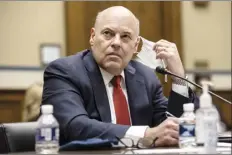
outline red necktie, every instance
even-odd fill
[[[113,99],[115,111],[116,116],[117,124],[127,125],[131,125],[129,113],[128,106],[126,99],[126,98],[120,85],[121,77],[122,76],[115,76],[112,81],[113,87],[114,85],[113,92]]]

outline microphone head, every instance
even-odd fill
[[[156,72],[160,73],[161,74],[166,74],[165,68],[161,67],[162,66],[157,66],[156,68]]]

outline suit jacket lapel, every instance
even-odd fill
[[[148,98],[147,91],[145,85],[144,79],[140,74],[136,73],[135,67],[134,69],[130,63],[125,70],[125,78],[127,90],[129,106],[130,106],[130,112],[132,121],[132,125],[148,125],[149,121],[149,116],[151,119],[150,113],[148,112],[150,107]]]
[[[87,54],[84,58],[84,63],[86,68],[88,72],[89,77],[92,85],[97,108],[99,112],[101,119],[104,122],[111,122],[111,115],[110,110],[109,103],[107,95],[106,90],[103,79],[98,66],[93,58],[91,51],[87,53]]]

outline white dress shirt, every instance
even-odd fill
[[[116,117],[113,100],[113,86],[110,81],[111,81],[114,76],[114,75],[111,74],[107,72],[103,69],[99,67],[103,78],[106,89],[107,94],[110,108],[111,116],[111,122],[115,124],[116,124]],[[125,135],[125,137],[128,137],[133,139],[136,144],[139,139],[144,137],[145,131],[146,130],[148,126],[131,126],[127,131]],[[187,86],[183,86],[175,84],[172,84],[172,90],[186,97],[188,97],[188,90]],[[125,82],[125,78],[124,71],[121,73],[122,79],[120,84],[127,101],[128,104],[128,98],[126,86]],[[130,109],[128,106],[129,113],[130,115]],[[131,118],[130,119],[131,121]]]

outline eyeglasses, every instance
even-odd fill
[[[117,137],[116,138],[124,147],[129,148],[141,148],[139,149],[147,148],[151,148],[155,147],[155,141],[159,138],[154,138],[156,139],[145,137],[147,138],[140,138],[136,144],[135,141],[131,138],[121,138],[121,139]]]

